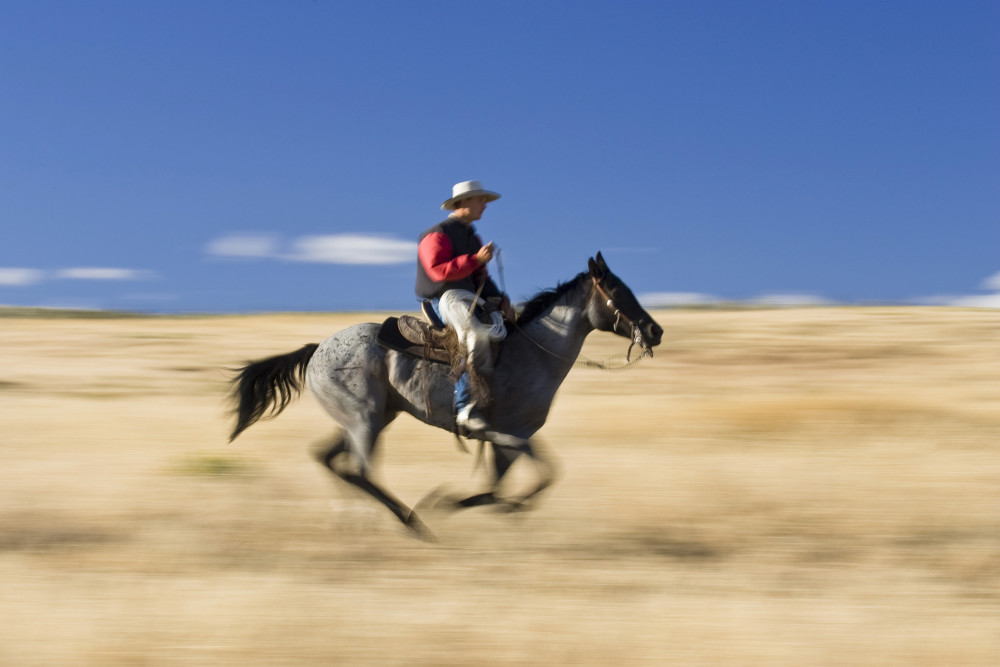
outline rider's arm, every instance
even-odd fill
[[[480,266],[475,254],[470,254],[454,256],[452,243],[445,233],[436,232],[429,234],[422,239],[418,247],[418,257],[428,276],[431,280],[448,282],[463,279],[473,274]]]

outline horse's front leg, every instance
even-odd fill
[[[536,479],[534,486],[526,493],[518,497],[497,499],[498,508],[511,512],[531,509],[532,505],[531,501],[543,491],[553,484],[557,476],[557,470],[554,460],[537,441],[526,441],[523,445],[516,448],[507,447],[493,443],[494,457],[497,475],[493,490],[497,491],[502,479],[516,459],[525,454],[535,465]]]
[[[497,433],[488,434],[492,439],[489,443],[493,453],[494,471],[491,487],[488,491],[460,499],[451,499],[456,509],[461,509],[486,505],[503,505],[509,502],[498,496],[500,484],[516,459],[523,454],[531,451],[530,441]],[[497,441],[507,443],[501,445]]]
[[[417,505],[418,509],[429,507],[436,510],[448,510],[452,511],[495,504],[498,510],[512,512],[530,509],[530,501],[555,481],[555,466],[549,456],[541,454],[538,444],[525,439],[497,434],[490,434],[502,443],[495,441],[489,443],[493,453],[493,474],[489,490],[465,497],[441,492],[440,489],[430,493]],[[537,480],[529,492],[514,498],[503,497],[500,493],[500,486],[515,461],[525,454],[536,464]]]

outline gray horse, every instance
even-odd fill
[[[230,441],[259,419],[276,417],[301,391],[303,380],[327,412],[343,429],[322,447],[317,458],[336,475],[367,492],[391,510],[402,523],[421,536],[431,536],[416,513],[368,478],[378,435],[402,411],[430,425],[454,432],[455,424],[452,408],[454,380],[448,367],[384,348],[377,343],[378,323],[364,323],[346,329],[317,344],[308,344],[297,351],[250,363],[241,368],[233,381],[238,420]],[[661,341],[662,329],[638,303],[630,289],[610,271],[600,253],[588,261],[589,269],[553,290],[543,291],[525,304],[500,349],[492,379],[492,401],[486,413],[495,430],[484,435],[493,451],[494,468],[490,490],[465,498],[440,498],[435,505],[456,508],[498,503],[515,510],[552,483],[551,467],[530,439],[544,425],[554,396],[579,355],[587,335],[596,328],[628,338],[647,355]],[[538,465],[539,480],[535,488],[519,499],[500,499],[499,483],[515,460],[524,453]]]

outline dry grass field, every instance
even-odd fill
[[[532,512],[509,515],[482,509],[424,517],[440,539],[436,544],[412,540],[389,513],[329,476],[310,456],[311,445],[336,428],[307,393],[275,421],[257,424],[230,446],[225,366],[288,351],[376,314],[329,314],[170,318],[0,317],[0,665],[491,665],[514,664],[654,665],[997,665],[1000,648],[1000,311],[923,308],[831,308],[745,311],[666,311],[655,314],[666,332],[656,356],[623,373],[574,368],[557,399],[541,440],[560,463],[560,479]],[[441,484],[473,490],[482,479],[449,435],[403,416],[387,430],[379,453],[379,478],[409,504]],[[626,340],[594,332],[583,352],[595,360],[624,353]]]

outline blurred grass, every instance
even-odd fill
[[[196,476],[218,477],[227,476],[238,476],[250,474],[253,470],[253,466],[245,460],[234,456],[213,455],[205,454],[192,454],[185,457],[172,467],[171,471],[177,474]]]
[[[0,665],[375,664],[994,665],[1000,648],[1000,312],[918,308],[657,312],[666,333],[655,357],[622,374],[574,368],[558,397],[541,438],[558,460],[562,476],[534,513],[505,515],[483,510],[424,517],[441,539],[438,544],[415,543],[386,511],[331,477],[308,454],[336,426],[307,395],[277,420],[257,425],[230,446],[225,367],[299,347],[369,316],[332,314],[188,318],[48,319],[8,317],[0,329],[0,445],[6,472],[0,491]],[[475,490],[482,477],[446,434],[401,416],[387,431],[378,455],[376,477],[410,505],[436,486]],[[622,354],[627,340],[595,332],[583,352],[595,360]],[[514,467],[513,486],[526,482],[531,470]]]

